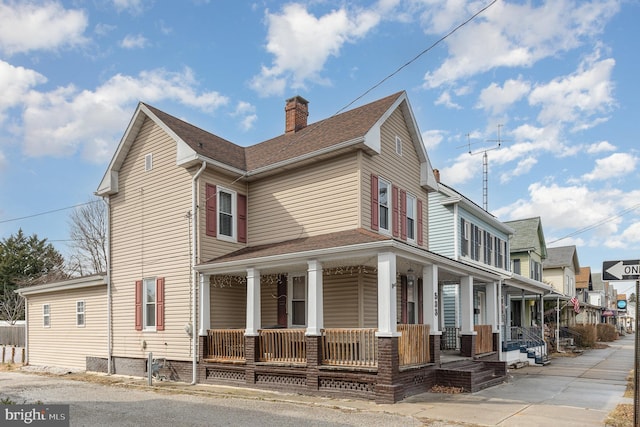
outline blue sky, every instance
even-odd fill
[[[548,246],[577,245],[580,264],[600,272],[604,260],[640,259],[640,207],[638,133],[640,87],[637,83],[640,4],[635,0],[476,1],[450,0],[311,1],[307,2],[192,0],[173,1],[145,0],[0,1],[0,239],[22,230],[51,240],[64,254],[67,250],[69,207],[89,201],[139,101],[143,101],[241,145],[251,145],[284,132],[284,99],[298,94],[310,101],[310,123],[329,117],[354,101],[353,107],[406,89],[433,167],[440,170],[443,181],[483,206],[483,152],[488,150],[488,210],[503,220],[541,216]],[[428,50],[432,45],[486,6],[485,11]],[[405,64],[409,64],[361,98],[367,91]],[[497,146],[498,129],[503,142]],[[52,210],[57,212],[23,218]]]

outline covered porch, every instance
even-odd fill
[[[459,273],[465,267],[451,260],[404,243],[363,234],[364,242],[324,249],[287,251],[277,255],[278,245],[225,257],[199,266],[199,381],[298,391],[305,393],[355,396],[389,403],[429,389],[436,383],[436,368],[440,366],[439,274]],[[468,331],[474,338],[479,334],[470,322]]]

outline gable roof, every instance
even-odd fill
[[[510,239],[510,252],[524,252],[530,250],[539,251],[542,259],[547,258],[548,254],[540,217],[535,217],[531,218],[504,222],[506,225],[512,228],[514,232]]]
[[[362,149],[372,154],[380,152],[380,129],[385,120],[399,107],[402,112],[421,163],[420,184],[432,190],[438,187],[412,111],[408,103],[406,92],[402,91],[362,106],[309,125],[294,133],[287,133],[248,147],[242,147],[190,124],[144,103],[139,104],[96,193],[100,195],[116,194],[118,190],[117,176],[126,156],[143,123],[147,118],[152,120],[166,132],[176,143],[178,165],[187,167],[204,162],[224,169],[248,179],[259,174],[275,171],[293,164],[299,165],[344,151]]]
[[[548,255],[547,259],[543,261],[543,268],[553,268],[572,267],[577,275],[580,271],[580,267],[577,254],[577,250],[575,244],[570,246],[556,247],[548,249]]]
[[[591,267],[581,267],[578,274],[576,276],[576,289],[586,289],[588,290],[593,288],[593,284],[591,274]]]

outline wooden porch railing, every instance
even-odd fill
[[[488,353],[493,351],[493,334],[491,325],[475,325],[473,329],[477,332],[475,353],[478,354]]]
[[[377,339],[375,335],[377,329],[373,328],[360,328],[356,329],[340,328],[322,329],[321,350],[321,362],[323,365],[344,366],[369,367],[377,367],[378,347]]]
[[[399,362],[400,366],[416,365],[430,363],[430,351],[429,347],[430,331],[430,325],[422,324],[399,324],[396,329],[403,334],[399,337],[398,344]]]
[[[224,362],[241,362],[245,361],[245,344],[244,329],[215,329],[213,330],[208,330],[205,345],[205,360]]]
[[[305,329],[275,329],[271,330],[268,329],[259,331],[259,345],[258,361],[263,362],[296,363],[306,363],[306,352]]]

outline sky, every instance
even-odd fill
[[[540,216],[548,247],[576,245],[580,264],[600,273],[603,261],[640,259],[639,116],[638,53],[640,6],[639,0],[553,0],[547,1],[481,0],[277,1],[193,0],[82,0],[60,1],[0,0],[0,240],[19,231],[47,239],[65,255],[69,250],[69,217],[74,207],[90,201],[140,100],[240,145],[249,146],[284,133],[284,100],[298,94],[309,101],[309,124],[401,90],[406,91],[432,166],[440,170],[441,180],[504,221]],[[634,283],[616,282],[619,291],[627,291]]]

